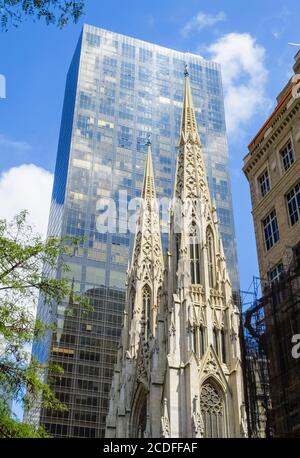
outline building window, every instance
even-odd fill
[[[199,332],[199,351],[200,357],[203,357],[205,349],[205,339],[204,332],[205,332],[203,327],[201,326],[200,325]]]
[[[293,252],[294,264],[296,269],[300,268],[300,243],[299,243],[293,248]]]
[[[300,181],[286,196],[288,211],[291,225],[293,226],[299,219],[300,217]]]
[[[209,284],[210,288],[214,288],[215,284],[215,256],[214,241],[213,234],[210,228],[208,228],[207,233],[207,252],[208,268],[208,272]]]
[[[219,391],[215,386],[210,383],[205,383],[201,389],[200,402],[200,407],[204,425],[204,438],[221,438],[225,436],[224,419],[224,403],[221,395]]]
[[[219,340],[218,331],[215,327],[213,330],[213,346],[215,351],[218,356],[219,354]]]
[[[194,329],[194,350],[196,354],[199,358],[202,358],[204,354],[205,348],[205,337],[204,333],[205,331],[203,327],[204,326],[196,326]]]
[[[268,279],[272,285],[278,282],[281,274],[283,271],[283,265],[284,264],[280,263],[277,265],[268,272]]]
[[[191,280],[192,284],[199,284],[200,282],[200,256],[201,248],[199,243],[196,243],[195,238],[191,238],[192,240],[190,244],[190,260],[191,276]]]
[[[143,290],[143,310],[145,318],[146,323],[148,328],[150,327],[150,307],[151,297],[150,288],[147,286],[145,286]]]
[[[88,46],[93,47],[100,47],[100,36],[87,32],[86,35],[86,41]]]
[[[126,57],[134,59],[135,57],[135,46],[131,45],[127,43],[122,43],[122,54],[125,58]]]
[[[276,210],[273,210],[263,221],[264,236],[265,240],[266,248],[268,251],[279,239],[279,232],[276,214]]]
[[[147,395],[143,385],[141,383],[138,388],[135,396],[136,400],[132,408],[131,419],[131,437],[136,438],[141,438],[145,437],[145,433],[147,424]]]
[[[221,333],[221,342],[222,358],[222,362],[225,363],[226,363],[227,358],[226,357],[226,339],[224,330],[222,328]]]
[[[134,309],[135,301],[135,289],[133,288],[131,288],[130,295],[129,305],[128,318],[128,326],[130,326],[131,321],[133,318]]]
[[[258,179],[261,196],[261,197],[265,196],[270,189],[270,184],[268,170],[265,170],[259,177]]]
[[[140,48],[139,51],[139,58],[140,62],[144,63],[153,61],[152,60],[152,56],[153,57],[152,51],[142,48]]]
[[[178,267],[178,263],[180,256],[180,252],[181,238],[180,234],[175,234],[175,245],[176,253],[176,257],[177,269]]]
[[[280,151],[281,158],[283,167],[286,172],[294,162],[294,154],[292,144],[290,139],[288,142]]]
[[[196,326],[193,331],[193,335],[194,343],[193,341],[194,347],[194,351],[197,355],[198,353],[198,327]]]
[[[230,226],[231,224],[231,213],[229,209],[222,208],[218,208],[217,211],[218,216],[221,224],[222,225]]]

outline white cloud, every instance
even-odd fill
[[[267,113],[271,103],[266,94],[266,88],[268,73],[265,64],[265,48],[258,44],[255,39],[248,33],[230,33],[225,35],[209,46],[208,50],[211,59],[221,64],[222,76],[225,99],[225,109],[227,129],[228,133],[238,134],[240,131],[257,113],[262,111]]]
[[[23,164],[23,165],[11,168],[0,175],[0,218],[6,218],[10,220],[21,210],[26,209],[29,213],[28,221],[33,225],[36,231],[45,236],[46,234],[48,221],[52,187],[53,181],[53,174],[44,169],[32,164]]]
[[[207,27],[211,27],[215,25],[216,23],[225,21],[226,20],[226,16],[224,12],[220,12],[214,15],[212,14],[208,14],[200,11],[200,12],[189,21],[188,21],[182,29],[181,32],[183,36],[187,36],[191,31],[196,30],[201,30]]]

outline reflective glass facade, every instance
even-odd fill
[[[223,243],[233,287],[238,289],[238,277],[230,182],[228,168],[228,158],[220,67],[193,54],[179,52],[91,26],[85,25],[68,74],[65,96],[49,224],[49,234],[83,236],[84,240],[68,261],[70,267],[69,278],[73,280],[75,289],[82,292],[98,292],[92,295],[95,310],[83,325],[92,325],[90,330],[71,318],[58,320],[61,337],[59,341],[55,338],[51,344],[34,345],[34,353],[42,359],[51,358],[61,364],[71,364],[69,374],[62,377],[70,380],[56,389],[69,406],[68,418],[58,418],[46,412],[42,412],[42,422],[56,436],[100,437],[104,432],[108,393],[106,384],[112,373],[120,330],[124,301],[125,277],[133,236],[119,231],[126,218],[122,213],[118,216],[116,232],[104,234],[97,231],[100,198],[111,197],[120,204],[119,191],[123,191],[121,199],[129,200],[140,195],[144,169],[147,135],[151,133],[155,178],[158,197],[171,197],[176,164],[177,146],[180,127],[184,81],[184,65],[188,66],[199,131],[203,145],[210,189],[217,206]],[[94,346],[99,354],[94,360],[87,356],[83,364],[80,359],[84,352],[90,352]],[[97,399],[94,416],[90,416],[91,412],[89,397]],[[163,224],[163,247],[167,247],[166,220]],[[47,314],[41,302],[38,312],[40,316]],[[75,328],[72,332],[68,328],[70,321]],[[78,384],[84,370],[83,385]],[[89,373],[90,368],[95,367],[95,374]]]

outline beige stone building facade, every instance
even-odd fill
[[[216,209],[210,196],[188,75],[186,71],[181,129],[179,139],[176,175],[173,200],[170,207],[170,223],[169,246],[167,257],[163,259],[150,144],[148,150],[142,195],[144,201],[138,221],[132,260],[128,273],[127,296],[121,340],[111,391],[109,411],[106,424],[106,437],[245,437],[247,433],[244,412],[243,389],[239,335],[239,311],[232,299],[232,290],[219,231]]]
[[[300,171],[300,94],[297,90],[299,85],[295,77],[294,82],[290,81],[277,98],[278,104],[269,118],[249,145],[249,152],[244,159],[244,172],[249,182],[251,194],[253,219],[254,223],[260,274],[261,278],[265,280],[271,280],[276,274],[275,269],[288,264],[291,259],[291,250],[300,240],[300,199],[299,195]],[[294,66],[295,74],[300,73],[300,51]]]
[[[294,75],[277,98],[277,106],[249,145],[249,152],[244,159],[244,172],[249,182],[252,202],[252,208],[262,289],[261,307],[264,312],[264,319],[260,314],[260,328],[264,320],[263,333],[258,337],[269,363],[270,405],[270,431],[272,435],[282,437],[300,437],[300,366],[292,351],[295,336],[300,335],[300,50],[295,57]]]

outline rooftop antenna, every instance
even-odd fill
[[[289,42],[288,45],[298,47],[300,47],[300,43],[297,43]]]

